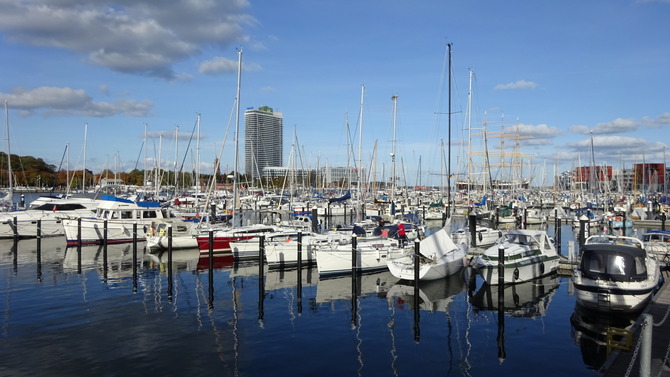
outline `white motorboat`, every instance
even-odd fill
[[[64,199],[52,198],[48,201],[40,201],[41,204],[31,205],[28,210],[4,212],[0,213],[0,238],[12,238],[16,236],[20,238],[32,238],[37,237],[38,229],[37,225],[39,220],[40,226],[39,232],[41,237],[52,236],[62,236],[64,231],[61,219],[68,218],[89,217],[94,216],[96,209],[101,201],[97,199],[85,198],[74,198]]]
[[[419,267],[418,276],[419,280],[432,280],[441,279],[454,274],[462,269],[467,263],[465,258],[468,251],[468,247],[466,243],[460,243],[456,244],[449,235],[448,227],[444,227],[419,242]],[[415,257],[417,253],[410,253],[387,261],[387,265],[392,274],[400,279],[411,280],[415,280],[416,264]]]
[[[488,247],[494,244],[503,234],[503,232],[489,227],[481,226],[477,226],[475,231],[476,233],[476,241],[475,243],[476,247]],[[464,243],[468,245],[472,245],[471,240],[471,234],[469,226],[465,226],[454,231],[451,235],[452,238],[455,243]]]
[[[665,268],[670,267],[670,231],[664,230],[651,230],[642,234],[642,240],[648,253],[656,258],[661,264],[661,268]]]
[[[316,262],[315,250],[322,248],[334,248],[338,245],[349,245],[350,249],[351,236],[340,232],[329,232],[321,234],[315,234],[307,232],[303,234],[300,260],[305,265],[312,264]],[[283,241],[279,239],[266,242],[265,255],[265,260],[270,267],[285,267],[296,266],[298,263],[298,244],[297,237]]]
[[[400,247],[398,240],[392,238],[378,237],[356,238],[356,247],[355,252],[351,242],[346,244],[336,243],[331,243],[319,245],[314,248],[316,256],[317,268],[320,275],[333,275],[347,273],[351,273],[353,268],[358,272],[369,272],[387,269],[387,260],[399,257],[405,254],[404,248]],[[356,260],[352,260],[352,255],[355,255]]]
[[[169,232],[168,228],[172,228],[171,237],[171,245],[172,249],[184,249],[197,248],[198,244],[196,238],[197,232],[196,227],[197,223],[190,221],[186,221],[175,218],[154,219],[150,225],[146,235],[147,247],[150,251],[167,250],[170,245]]]
[[[555,273],[558,268],[560,257],[557,253],[553,242],[544,230],[509,230],[497,243],[490,247],[482,254],[473,259],[472,266],[483,278],[490,285],[499,285],[499,263],[503,262],[503,268],[502,284],[514,284],[532,280],[547,275]],[[503,260],[498,259],[501,247],[503,251]]]
[[[94,218],[83,217],[76,219],[63,219],[62,222],[68,246],[77,245],[80,237],[81,244],[102,244],[105,238],[105,222],[107,226],[107,233],[106,238],[108,244],[117,243],[132,242],[135,237],[133,230],[136,223],[137,227],[136,237],[138,241],[145,241],[149,226],[153,220],[170,217],[167,210],[160,207],[158,202],[136,202],[116,197],[103,195],[102,200],[99,204]]]
[[[601,235],[588,237],[584,244],[580,263],[573,273],[572,279],[576,293],[577,303],[585,307],[602,312],[636,312],[642,310],[651,299],[654,293],[659,287],[661,279],[660,267],[658,261],[647,253],[644,243],[638,239],[632,237]]]

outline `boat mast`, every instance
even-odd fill
[[[365,85],[361,83],[361,95],[359,117],[359,131],[358,170],[358,183],[357,187],[358,191],[359,204],[363,205],[364,202],[362,185],[363,181],[362,166],[362,137],[363,119],[364,99]],[[362,220],[364,214],[360,213],[358,219]],[[357,207],[357,213],[359,210]]]
[[[85,193],[86,191],[85,186],[86,178],[85,180],[86,174],[86,153],[87,135],[87,131],[88,125],[89,124],[85,123],[84,143],[83,158],[83,163],[82,184],[82,192]]]
[[[393,132],[392,147],[392,151],[390,155],[392,160],[392,168],[391,177],[392,185],[391,200],[391,204],[395,210],[395,201],[394,201],[396,186],[396,164],[395,160],[396,152],[396,126],[397,104],[397,100],[398,96],[394,94],[391,98],[393,102]],[[393,210],[391,215],[394,215]]]
[[[447,182],[448,184],[447,189],[448,199],[447,218],[451,217],[451,153],[451,78],[452,64],[451,60],[452,50],[452,44],[448,43],[448,85],[448,151],[447,174]]]
[[[199,112],[197,115],[197,127],[196,150],[196,173],[195,171],[196,194],[200,194],[200,180],[199,176],[200,162],[200,118],[201,114]],[[195,196],[199,198],[199,195]]]
[[[242,51],[241,47],[238,51],[238,73],[237,82],[236,105],[236,119],[235,142],[234,162],[233,197],[233,214],[234,214],[239,205],[238,173],[239,159],[239,139],[240,117],[240,94],[241,81],[242,59]]]
[[[8,183],[9,187],[8,188],[9,192],[8,195],[10,202],[12,201],[13,189],[14,184],[13,183],[13,174],[11,164],[11,160],[10,141],[9,132],[8,109],[8,102],[6,99],[4,103],[5,109],[6,130],[7,142],[7,153],[8,175]]]

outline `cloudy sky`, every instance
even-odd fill
[[[226,0],[105,1],[59,0],[0,0],[3,10],[0,14],[0,101],[8,103],[11,153],[40,157],[58,167],[67,145],[70,169],[85,166],[97,172],[105,168],[127,171],[160,161],[165,168],[183,164],[192,170],[198,145],[204,171],[208,171],[223,145],[223,171],[233,169],[238,52],[242,51],[241,109],[267,105],[284,114],[284,164],[308,167],[348,165],[351,158],[376,172],[379,180],[389,175],[394,132],[398,167],[408,184],[437,184],[451,133],[451,172],[464,173],[468,154],[473,156],[474,171],[479,169],[484,125],[489,132],[488,149],[522,154],[523,174],[538,184],[559,171],[591,163],[628,167],[635,162],[665,162],[670,131],[670,0],[609,0],[548,2],[480,0],[470,1],[374,1],[291,0],[281,1]],[[451,44],[451,129],[449,133],[447,44]],[[200,144],[191,136],[200,113]],[[392,96],[397,96],[395,123]],[[521,137],[495,137],[501,132]]]

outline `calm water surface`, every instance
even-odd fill
[[[505,289],[505,308],[499,311],[497,289],[484,289],[480,278],[471,276],[467,270],[446,280],[421,284],[417,301],[414,288],[385,272],[359,276],[352,291],[352,276],[320,280],[316,268],[304,268],[299,279],[297,269],[281,271],[263,269],[264,281],[260,286],[258,263],[235,264],[227,257],[216,258],[211,288],[207,257],[201,258],[198,250],[173,252],[172,279],[168,278],[167,254],[145,254],[143,242],[138,245],[137,279],[133,279],[133,245],[109,245],[105,270],[103,247],[93,246],[82,247],[80,256],[75,248],[66,248],[64,238],[43,239],[38,263],[37,240],[0,241],[0,376],[303,376],[536,376],[592,376],[604,359],[604,347],[593,340],[582,325],[594,321],[578,312],[568,277],[554,277]],[[563,254],[572,236],[569,227],[563,226]]]

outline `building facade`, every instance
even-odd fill
[[[264,168],[269,167],[276,167],[283,166],[283,118],[281,112],[274,112],[272,108],[263,106],[258,109],[248,108],[245,112],[245,173],[255,180],[262,176]]]

